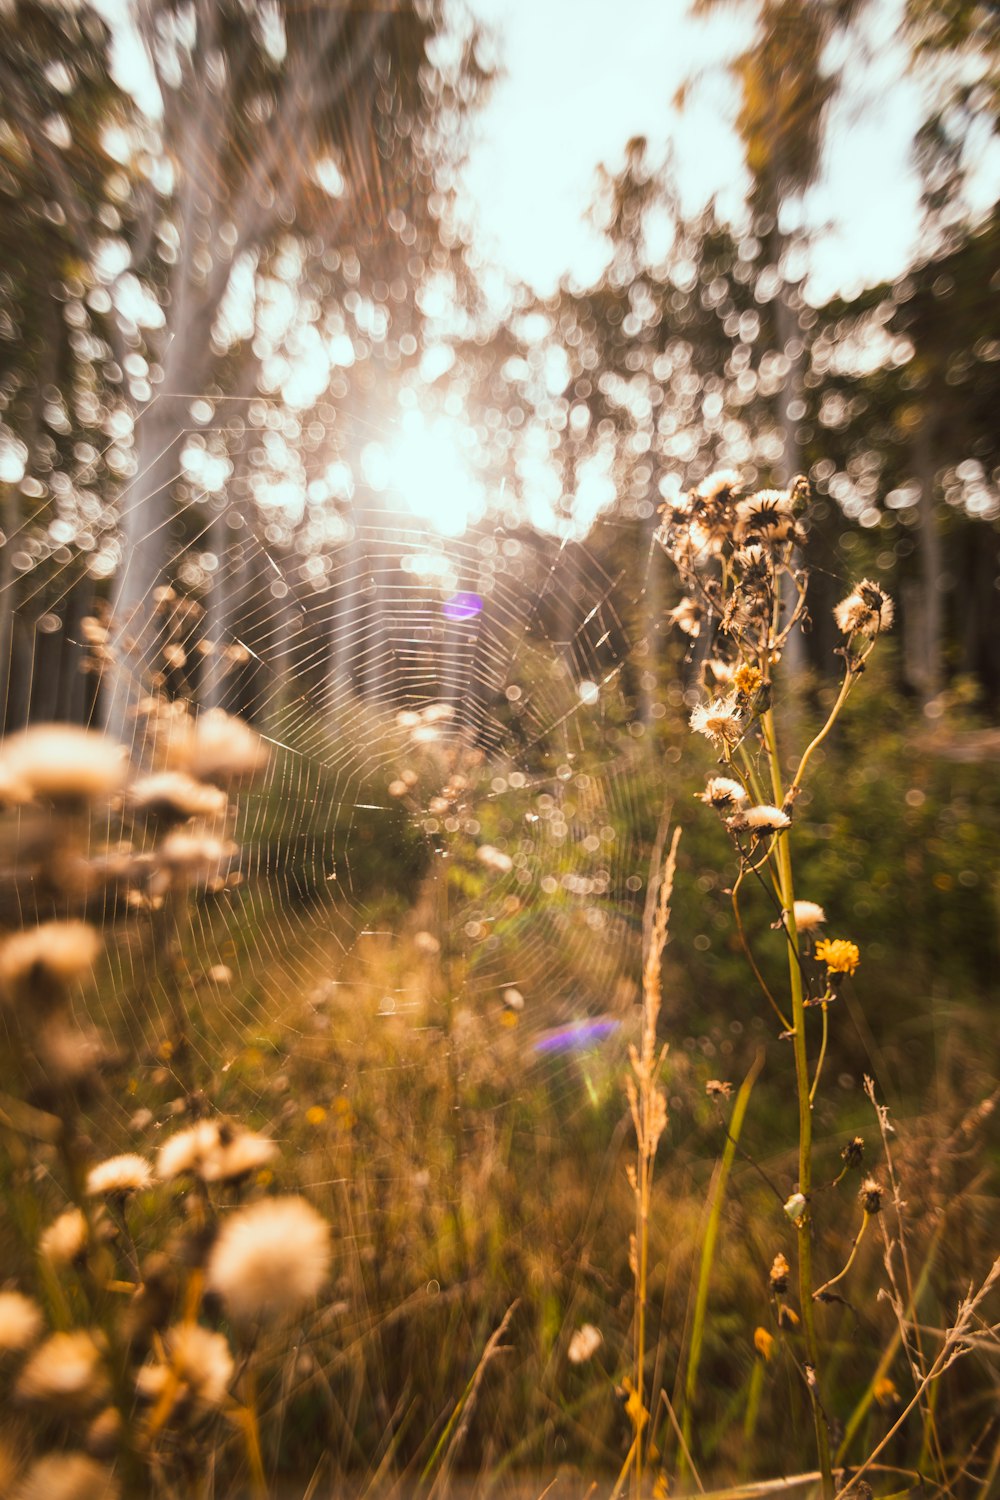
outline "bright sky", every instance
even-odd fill
[[[739,145],[729,124],[735,101],[721,65],[750,40],[752,6],[723,7],[709,23],[689,19],[687,0],[468,0],[474,12],[495,31],[504,72],[481,116],[464,181],[482,247],[510,273],[548,294],[564,273],[585,284],[598,276],[607,257],[598,232],[584,221],[599,162],[620,168],[627,139],[641,133],[656,147],[671,138],[685,207],[693,210],[714,194],[724,215],[738,215],[744,181]],[[817,301],[899,274],[917,245],[919,186],[907,158],[922,112],[918,87],[905,73],[905,54],[896,37],[902,0],[877,0],[865,13],[866,62],[857,43],[849,59],[850,93],[835,106],[823,176],[805,208],[805,222],[817,232],[811,259],[811,297]],[[976,195],[984,207],[1000,193],[1000,154],[994,149],[976,181]],[[682,119],[671,102],[683,80],[705,70],[704,84]]]

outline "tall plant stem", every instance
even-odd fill
[[[794,884],[789,834],[783,831],[777,838],[776,860],[779,892],[787,923],[789,976],[792,1005],[793,1035],[799,1126],[799,1190],[805,1199],[805,1209],[797,1225],[798,1271],[801,1317],[807,1358],[817,1384],[809,1386],[823,1498],[828,1500],[834,1492],[829,1436],[817,1388],[819,1383],[819,1354],[814,1312],[810,1195],[812,1188],[812,1112],[808,1059],[805,1034],[805,999],[794,913]],[[773,713],[769,708],[762,716],[761,723],[770,769],[775,806],[782,807],[784,795]]]

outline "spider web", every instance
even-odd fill
[[[621,614],[642,584],[609,575],[589,546],[488,517],[458,537],[371,500],[336,511],[337,540],[311,557],[274,543],[266,518],[252,503],[229,503],[229,543],[207,557],[197,551],[220,536],[217,513],[177,553],[209,564],[199,609],[166,632],[185,665],[164,671],[164,631],[156,634],[138,666],[145,682],[199,710],[208,701],[249,718],[270,746],[267,768],[252,784],[231,791],[233,863],[219,889],[198,892],[184,937],[183,982],[196,1010],[192,1044],[204,1069],[228,1068],[246,1042],[280,1017],[287,1054],[329,1024],[330,1008],[361,1003],[416,1028],[461,1024],[485,1035],[514,1024],[522,1059],[551,1070],[555,1088],[579,1088],[575,1060],[595,1047],[620,1061],[622,1023],[631,1014],[647,850],[641,846],[644,747],[621,676],[633,646]],[[113,1026],[140,1054],[169,1028],[168,984],[137,923],[126,920],[110,945]],[[387,975],[386,952],[396,950],[395,970]],[[391,879],[400,860],[407,878]]]

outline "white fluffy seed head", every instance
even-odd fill
[[[82,1256],[88,1244],[88,1228],[86,1219],[80,1208],[70,1208],[58,1216],[42,1233],[39,1239],[39,1251],[43,1258],[55,1269],[68,1268]]]
[[[45,985],[66,988],[87,977],[92,969],[101,948],[101,940],[96,930],[87,923],[72,920],[50,922],[12,934],[0,946],[0,988],[12,995],[22,994],[36,979]]]
[[[596,1352],[603,1342],[603,1336],[594,1325],[587,1323],[574,1331],[568,1349],[568,1357],[571,1363],[578,1364],[588,1361]]]
[[[315,1300],[328,1274],[331,1258],[329,1224],[301,1197],[266,1198],[231,1215],[224,1223],[209,1257],[205,1284],[221,1297],[231,1318],[245,1325],[280,1320],[300,1313]]]
[[[190,1400],[201,1409],[221,1407],[225,1402],[234,1371],[234,1363],[227,1341],[221,1334],[209,1331],[197,1324],[186,1323],[177,1325],[168,1330],[164,1341],[169,1362],[146,1365],[138,1372],[137,1383],[140,1394],[149,1399],[159,1399],[172,1378],[177,1383],[176,1402]]]
[[[36,1461],[20,1481],[11,1496],[11,1500],[119,1500],[121,1491],[119,1482],[110,1468],[85,1454],[78,1452],[47,1454]]]
[[[91,1196],[108,1195],[122,1195],[142,1190],[150,1186],[153,1181],[152,1169],[144,1158],[134,1153],[125,1153],[108,1159],[98,1164],[89,1171],[87,1179],[87,1191]]]
[[[743,820],[750,828],[760,830],[781,830],[789,827],[791,820],[785,812],[771,805],[763,804],[746,809],[742,816]]]
[[[34,1351],[22,1370],[15,1389],[20,1400],[51,1407],[67,1414],[79,1414],[90,1410],[107,1399],[110,1389],[108,1374],[104,1367],[101,1335],[83,1329],[53,1334]]]
[[[796,929],[802,932],[808,931],[826,922],[826,915],[823,908],[815,902],[804,900],[795,900],[794,905],[794,914]]]

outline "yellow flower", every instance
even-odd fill
[[[308,1124],[314,1126],[319,1126],[326,1120],[326,1110],[320,1105],[313,1105],[306,1111],[305,1118]]]
[[[754,696],[761,687],[763,679],[762,673],[759,668],[747,663],[741,663],[734,675],[734,684],[740,693],[749,698]]]
[[[774,1339],[770,1332],[763,1327],[759,1326],[754,1331],[754,1344],[755,1348],[765,1361],[769,1361],[773,1350]]]
[[[893,1381],[887,1377],[881,1377],[875,1381],[873,1388],[873,1395],[880,1407],[886,1408],[898,1402],[900,1397]]]
[[[843,939],[822,939],[816,944],[815,951],[816,958],[825,964],[829,974],[840,973],[853,974],[860,961],[859,949],[853,942]]]

